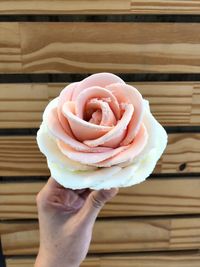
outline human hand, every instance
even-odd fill
[[[118,190],[117,188],[107,190],[93,191],[89,189],[77,190],[66,189],[60,185],[51,177],[50,177],[47,183],[38,194],[36,199],[38,210],[40,234],[40,246],[37,258],[36,257],[35,267],[78,267],[85,258],[88,251],[92,235],[93,227],[98,214],[105,203],[117,194]]]

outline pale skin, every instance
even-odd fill
[[[91,240],[93,227],[96,219],[100,211],[106,202],[112,199],[117,193],[119,189],[115,188],[108,190],[93,191],[88,189],[76,190],[67,189],[61,186],[51,177],[41,191],[38,194],[36,200],[38,209],[40,236],[40,245],[39,250],[34,267],[79,267],[82,262],[85,258],[87,254]]]

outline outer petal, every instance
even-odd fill
[[[90,188],[93,189],[97,188],[105,179],[106,176],[107,180],[110,177],[121,170],[121,168],[117,166],[114,166],[110,168],[103,168],[92,171],[82,171],[72,172],[68,171],[61,166],[57,165],[56,165],[52,162],[48,160],[47,162],[51,173],[51,175],[58,183],[67,188],[76,189]]]
[[[104,189],[108,189],[118,187],[126,187],[128,184],[131,178],[134,176],[134,184],[136,184],[141,182],[143,181],[140,176],[138,180],[134,175],[135,173],[139,167],[139,164],[138,164],[136,165],[127,166],[126,168],[122,168],[111,176],[106,179],[105,179],[100,183],[96,184],[94,188],[93,186],[92,189],[97,190]],[[111,167],[112,168],[115,166]]]
[[[73,160],[79,162],[83,164],[90,164],[100,162],[104,160],[112,157],[118,154],[127,149],[127,147],[119,147],[115,149],[112,149],[108,151],[101,153],[91,153],[79,152],[70,148],[70,147],[63,143],[58,140],[57,142],[58,146],[64,155]]]
[[[72,100],[75,101],[80,92],[87,88],[94,86],[106,87],[108,85],[114,83],[120,83],[125,84],[125,83],[122,79],[115,75],[111,73],[101,72],[103,73],[97,73],[90,76],[81,81],[76,88],[73,93],[73,95]]]
[[[54,139],[48,134],[48,130],[46,126],[42,123],[38,132],[37,133],[37,142],[40,150],[47,158],[49,160],[55,164],[58,164],[64,168],[68,171],[83,170],[95,170],[96,168],[74,161],[70,159],[64,155],[62,153],[58,147]]]
[[[101,167],[108,167],[124,162],[133,160],[133,159],[141,153],[147,143],[148,138],[148,134],[146,128],[142,125],[139,131],[134,140],[131,144],[127,146],[126,150],[125,150],[113,157],[103,161],[96,164],[94,164],[94,166]]]
[[[128,127],[128,131],[126,136],[121,145],[126,145],[130,143],[134,138],[139,130],[143,117],[144,113],[143,100],[142,96],[137,89],[129,85],[125,84],[117,83],[119,84],[112,84],[106,87],[109,90],[115,95],[119,102],[128,103],[132,104],[134,107],[134,115],[132,118]]]
[[[161,156],[165,149],[167,144],[167,136],[166,132],[162,126],[155,119],[150,112],[146,112],[144,119],[144,123],[146,127],[149,134],[149,140],[145,148],[139,156],[132,162],[130,166],[133,166],[138,165],[137,170],[131,175],[130,176],[129,181],[128,179],[126,183],[124,183],[123,187],[127,186],[131,186],[137,183],[139,183],[145,180],[153,171],[157,162]],[[122,169],[130,168],[129,167],[129,166],[126,167]],[[117,174],[120,175],[120,172]]]
[[[117,165],[124,168],[123,169],[128,167],[129,166],[138,166],[138,170],[134,173],[134,177],[130,178],[130,180],[127,184],[127,186],[130,186],[135,184],[135,179],[139,179],[143,180],[150,175],[153,171],[157,162],[161,156],[166,147],[167,143],[167,139],[168,139],[166,131],[164,129],[157,121],[153,116],[150,111],[148,101],[144,100],[145,112],[143,122],[147,130],[148,134],[148,141],[145,147],[141,153],[132,161],[130,162],[126,162],[126,167],[122,166],[125,164],[121,164]]]
[[[149,103],[147,100],[143,100],[145,111],[144,115],[143,122],[148,133],[148,141],[142,152],[134,159],[134,162],[138,161],[145,157],[149,152],[156,148],[157,161],[159,159],[163,152],[166,147],[167,143],[168,137],[166,132],[162,126],[154,117],[150,112]]]
[[[73,136],[68,122],[64,115],[62,113],[62,108],[63,104],[67,101],[71,101],[72,95],[74,89],[77,85],[79,83],[71,83],[62,90],[58,98],[58,102],[57,107],[58,117],[61,124],[66,133],[70,136]]]

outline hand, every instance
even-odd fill
[[[39,219],[40,237],[40,246],[38,255],[35,263],[35,267],[78,267],[85,258],[88,251],[91,239],[93,227],[98,214],[105,203],[117,194],[118,190],[115,188],[108,190],[93,191],[88,189],[76,190],[67,189],[58,184],[54,179],[50,177],[47,183],[38,194],[36,199],[37,203]]]

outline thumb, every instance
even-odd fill
[[[97,191],[92,191],[89,195],[82,209],[82,211],[84,214],[84,221],[86,221],[86,223],[93,222],[94,222],[99,213],[101,209],[107,201],[111,200],[118,192],[118,188],[111,188],[113,189],[105,190],[105,189]]]

